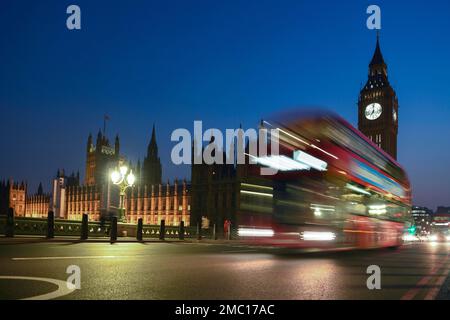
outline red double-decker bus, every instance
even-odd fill
[[[239,238],[254,243],[295,247],[338,248],[363,248],[396,247],[401,245],[403,236],[412,223],[410,183],[404,170],[396,161],[342,118],[334,114],[323,113],[291,113],[263,123],[269,129],[276,129],[279,136],[279,153],[253,157],[256,164],[248,166],[248,173],[241,184],[240,195],[240,210],[237,216],[238,234]],[[271,168],[278,171],[275,175],[261,175],[261,168]]]

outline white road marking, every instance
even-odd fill
[[[58,289],[52,292],[46,294],[25,298],[20,300],[48,300],[53,299],[67,295],[73,292],[75,288],[72,289],[68,288],[66,281],[56,279],[48,278],[31,277],[15,276],[0,276],[0,281],[1,279],[14,280],[24,280],[39,281],[51,283],[57,285]]]
[[[18,261],[39,260],[53,260],[72,259],[107,259],[122,258],[126,258],[130,256],[63,256],[61,257],[22,257],[12,258],[13,261]]]

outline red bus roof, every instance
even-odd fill
[[[278,114],[272,118],[280,122],[286,122],[295,121],[295,119],[304,119],[302,120],[314,119],[318,120],[322,118],[330,118],[340,123],[348,128],[362,139],[368,144],[375,148],[376,150],[388,160],[400,168],[404,171],[403,167],[391,156],[375,144],[371,140],[342,117],[336,113],[328,110],[322,109],[296,109],[294,110],[290,110],[283,112],[278,113]]]

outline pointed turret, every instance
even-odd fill
[[[142,173],[142,177],[141,181],[146,184],[151,185],[155,184],[156,185],[161,183],[162,175],[162,170],[161,163],[160,159],[158,155],[158,148],[156,140],[156,134],[155,125],[153,125],[151,138],[148,146],[147,155],[143,163]]]
[[[138,159],[136,167],[135,175],[136,177],[137,184],[140,184],[142,180],[141,179],[141,163],[139,159]]]
[[[370,63],[371,66],[376,65],[385,64],[385,63],[380,47],[379,39],[379,35],[377,32],[377,39],[375,51],[372,59]]]
[[[369,65],[369,76],[375,77],[380,75],[386,77],[387,79],[387,66],[384,60],[380,47],[379,37],[379,33],[377,33],[377,37],[376,46],[372,59]]]
[[[103,142],[103,138],[100,128],[97,135],[96,146],[99,147]]]
[[[158,152],[158,148],[156,140],[155,125],[153,124],[152,132],[151,137],[150,144],[149,142],[148,149],[148,155],[153,156],[157,156]]]
[[[90,133],[88,137],[87,144],[87,153],[89,153],[92,149],[93,145],[92,134]]]
[[[42,183],[40,182],[38,187],[37,194],[38,195],[43,195],[43,190]]]

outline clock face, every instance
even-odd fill
[[[378,103],[372,103],[368,105],[367,105],[365,109],[365,117],[369,120],[375,120],[379,118],[381,116],[382,112],[382,106]]]
[[[397,113],[394,109],[393,112],[393,119],[395,123],[397,120]]]

